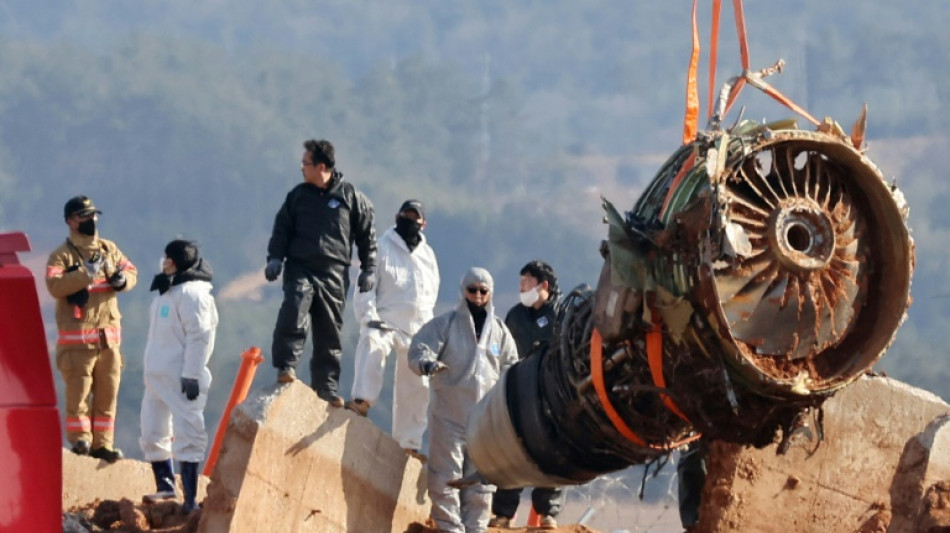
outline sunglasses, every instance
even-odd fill
[[[471,286],[466,289],[469,294],[473,294],[479,293],[482,295],[487,295],[490,291],[488,288]]]

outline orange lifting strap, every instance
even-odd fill
[[[712,118],[715,102],[715,78],[716,72],[714,67],[717,63],[718,49],[718,35],[720,23],[721,0],[714,0],[713,4],[711,22],[711,32],[710,43],[708,97],[707,103],[708,107],[707,114],[707,119]]]
[[[761,74],[750,72],[750,60],[742,0],[733,0],[733,6],[737,36],[739,43],[742,72],[731,89],[725,107],[724,114],[728,113],[742,89],[748,83],[761,90],[778,102],[817,126],[819,121],[779,91],[763,80]],[[697,20],[697,8],[698,0],[693,0],[692,13],[692,48],[687,75],[686,108],[684,116],[683,144],[687,144],[695,140],[698,129],[699,103],[697,76],[700,49]],[[711,117],[713,112],[715,87],[715,74],[717,55],[721,0],[713,0],[710,43],[709,86],[708,90],[709,106],[707,116]]]
[[[700,50],[698,30],[696,16],[697,0],[694,0],[692,8],[692,50],[689,62],[687,80],[687,87],[686,106],[683,135],[683,144],[687,144],[696,138],[699,110],[699,101],[697,79],[697,73]]]

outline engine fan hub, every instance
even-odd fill
[[[781,264],[787,268],[804,272],[818,270],[826,267],[833,257],[835,249],[835,232],[831,217],[818,205],[808,199],[794,198],[782,202],[770,217],[768,233],[771,249]]]

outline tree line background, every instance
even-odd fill
[[[690,52],[688,2],[551,1],[547,2],[363,2],[286,0],[269,3],[89,0],[36,2],[0,0],[0,231],[27,231],[35,251],[25,257],[41,281],[46,255],[66,237],[61,208],[70,196],[86,193],[102,211],[101,234],[117,243],[140,269],[140,287],[122,296],[125,368],[119,408],[118,445],[137,458],[142,354],[147,327],[148,286],[166,242],[179,236],[196,240],[214,267],[221,323],[211,369],[215,377],[207,414],[209,429],[215,431],[244,347],[260,345],[268,359],[259,369],[256,384],[271,383],[270,338],[281,296],[278,284],[265,284],[262,271],[273,218],[286,193],[300,180],[299,158],[305,138],[328,138],[337,146],[338,168],[375,202],[378,234],[387,229],[401,200],[416,196],[428,205],[428,235],[442,267],[439,311],[455,305],[461,273],[470,265],[485,266],[495,275],[499,313],[517,302],[518,269],[530,259],[542,258],[556,267],[564,290],[584,282],[594,285],[601,263],[597,247],[605,235],[599,196],[628,209],[679,141],[683,114],[685,68]],[[945,347],[949,345],[947,271],[950,188],[943,172],[950,162],[945,132],[950,77],[946,6],[937,0],[914,2],[804,0],[796,3],[747,2],[746,10],[753,69],[786,59],[786,72],[768,80],[816,116],[832,116],[848,128],[865,102],[869,105],[869,155],[908,197],[917,252],[913,305],[896,341],[877,369],[950,398]],[[740,71],[729,7],[724,8],[718,80],[722,81]],[[774,120],[792,114],[748,88],[741,101],[749,118]],[[348,396],[357,330],[350,306],[346,308],[343,393]],[[370,416],[388,429],[390,396],[388,388]],[[55,343],[55,323],[42,285],[47,335]],[[700,12],[700,28],[708,27],[709,13]]]

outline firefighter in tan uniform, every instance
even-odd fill
[[[114,448],[114,429],[118,392],[123,363],[119,348],[121,339],[120,318],[116,292],[131,290],[137,282],[137,270],[112,241],[99,238],[97,229],[98,211],[89,198],[77,195],[64,205],[64,217],[70,231],[67,241],[51,253],[47,262],[46,279],[47,288],[56,301],[55,313],[58,331],[56,362],[65,384],[65,416],[67,438],[75,453],[114,462],[122,457],[121,450]]]

